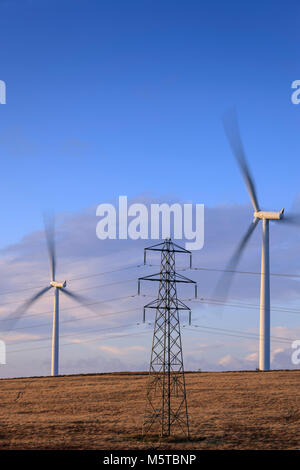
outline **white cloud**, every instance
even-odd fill
[[[136,345],[137,346],[122,347],[124,348],[110,346],[102,345],[98,347],[100,350],[114,354],[120,355],[124,355],[131,352],[142,351],[146,351],[146,349],[145,347]]]
[[[242,361],[230,354],[228,354],[219,360],[219,365],[228,370],[231,370],[240,369],[243,363]]]
[[[69,288],[85,296],[92,302],[99,302],[89,310],[77,305],[73,300],[61,295],[60,331],[62,343],[78,343],[78,350],[75,345],[69,348],[61,347],[61,365],[65,372],[76,370],[76,362],[81,371],[85,364],[93,364],[91,353],[95,354],[96,347],[80,344],[96,336],[91,333],[80,336],[85,330],[116,328],[116,332],[111,331],[111,337],[116,336],[112,345],[107,344],[105,352],[116,355],[130,347],[131,338],[118,339],[117,335],[153,328],[154,312],[147,312],[147,321],[152,322],[151,326],[135,325],[142,320],[142,306],[157,295],[157,285],[150,283],[142,285],[142,293],[151,297],[137,297],[137,277],[154,272],[158,268],[140,267],[118,271],[120,269],[143,264],[143,249],[154,242],[98,240],[95,233],[97,220],[94,207],[80,213],[59,214],[57,236],[57,279],[67,279]],[[42,287],[49,282],[49,268],[43,231],[37,231],[27,235],[19,243],[2,250],[0,262],[1,289],[0,322],[3,337],[9,324],[3,320],[8,313],[13,313],[17,306],[39,289],[29,289],[34,286]],[[249,205],[235,205],[205,208],[205,244],[203,250],[193,253],[193,265],[218,269],[224,267],[252,217]],[[255,367],[257,360],[258,341],[229,336],[203,333],[195,335],[195,342],[186,344],[186,368],[218,370]],[[49,346],[45,343],[22,343],[26,339],[43,338],[51,339],[53,298],[51,292],[40,299],[15,326],[13,339],[18,349],[29,349],[44,345],[44,355],[50,359]],[[297,230],[273,224],[271,228],[271,271],[276,272],[299,273],[297,253],[300,236]],[[243,326],[232,324],[232,330],[257,332],[259,313],[258,309],[227,308],[196,302],[191,304],[193,310],[193,321],[201,316],[201,322],[208,326],[231,328],[222,320],[228,318],[232,311],[238,322],[243,314]],[[299,279],[272,277],[271,282],[272,306],[280,305],[297,308],[299,292]],[[255,305],[259,304],[259,275],[235,275],[229,298]],[[33,364],[32,374],[38,375],[45,370],[45,357],[40,361],[36,352],[32,350],[13,357],[3,373],[8,375],[26,370],[25,364]],[[258,227],[243,256],[239,269],[256,272],[260,270],[261,227]],[[198,281],[198,297],[210,298],[214,292],[219,273],[211,271],[193,271],[185,274]],[[282,312],[282,322],[272,327],[272,335],[287,338],[299,338],[298,316]],[[151,332],[145,350],[131,358],[130,364],[119,362],[107,363],[128,370],[129,364],[134,370],[148,363],[151,345]],[[282,366],[291,368],[288,344],[274,343],[272,356],[274,367]],[[181,298],[189,297],[194,293],[187,287],[179,286]],[[142,196],[134,201],[149,202],[150,197]],[[188,266],[188,260],[178,260],[178,266]],[[155,256],[150,259],[153,264],[159,264],[159,257]],[[221,317],[212,316],[212,312],[220,312],[225,311]],[[90,356],[82,359],[83,349]],[[101,369],[101,362],[94,363]],[[75,335],[63,339],[66,334]],[[162,202],[157,198],[154,202]]]
[[[278,348],[272,355],[272,364],[271,364],[273,369],[299,369],[299,366],[293,364],[292,361],[292,354],[294,350],[291,348],[284,349],[282,348]]]
[[[245,358],[246,362],[247,361],[258,363],[258,352],[252,352],[254,353],[247,354]]]

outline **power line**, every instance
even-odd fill
[[[79,289],[76,290],[76,292],[81,292],[89,290],[92,290],[96,288],[107,287],[114,285],[121,284],[125,283],[132,282],[136,281],[135,277],[134,279],[130,279],[126,280],[118,281],[110,283],[97,285]],[[11,301],[13,302],[8,302],[0,304],[0,307],[13,304],[20,303],[22,303],[27,300],[25,299],[20,299],[22,300]],[[54,296],[50,295],[45,295],[44,298],[51,298]]]
[[[78,277],[69,279],[68,282],[86,279],[102,275],[114,273],[119,272],[130,269],[136,268],[140,268],[145,266],[150,267],[159,266],[154,264],[140,264],[136,265],[130,266],[114,270],[96,273],[91,275]],[[223,272],[243,274],[256,275],[260,275],[260,272],[229,270],[224,269],[201,267],[194,267],[190,268],[182,268],[178,270],[185,271],[191,269],[197,271],[202,271]],[[82,291],[91,290],[96,288],[107,287],[114,285],[135,281],[137,279],[130,279],[110,283],[97,285],[81,289],[77,291]],[[0,295],[4,295],[36,289],[44,287],[44,284],[38,285],[40,286],[31,287],[15,290],[0,292]],[[270,273],[271,276],[285,277],[292,278],[300,278],[300,274],[274,273]],[[2,303],[0,307],[13,304],[21,303],[27,299],[23,298],[15,301]],[[51,298],[51,295],[45,296],[45,297]],[[300,313],[298,310],[297,313]]]
[[[239,274],[256,275],[261,275],[261,272],[244,271],[238,270],[230,270],[213,268],[201,267],[193,267],[190,269],[197,271],[207,271],[218,272],[235,273]],[[295,278],[300,278],[300,274],[284,273],[270,273],[270,276],[282,277]],[[187,268],[182,269],[186,271]]]
[[[243,335],[239,334],[221,332],[216,331],[202,330],[203,332],[211,334],[215,334],[225,336],[235,337],[247,339],[252,339],[259,340],[259,335],[258,337],[248,336],[247,334]],[[280,340],[273,339],[273,341],[286,344],[290,344],[295,340],[291,340],[291,342]],[[196,330],[190,329],[188,330],[193,331],[195,331]]]
[[[192,302],[197,302],[210,305],[220,305],[228,307],[232,307],[245,308],[256,310],[260,308],[260,306],[256,304],[242,303],[243,302],[237,303],[235,304],[229,301],[225,301],[220,299],[211,299],[203,298],[203,297],[198,299],[190,298],[186,298],[182,300]],[[285,313],[300,314],[300,310],[296,309],[283,307],[279,306],[271,307],[271,311],[282,313]],[[154,297],[148,294],[143,294],[144,297]]]
[[[69,278],[68,282],[87,279],[89,278],[96,277],[102,275],[110,274],[130,269],[143,267],[145,265],[141,264],[137,264],[139,265],[134,265],[108,271],[96,273],[90,275],[73,278]],[[20,292],[37,289],[44,287],[44,286],[48,281],[49,283],[49,279],[45,279],[44,283],[39,285],[34,286],[20,289],[16,289],[8,291],[4,291],[0,292],[0,295],[6,295],[15,293]]]
[[[123,296],[119,297],[105,300],[97,301],[90,303],[84,304],[85,307],[92,306],[97,304],[101,304],[114,301],[121,300],[129,298],[135,298],[138,294],[135,294],[131,295]],[[22,318],[26,318],[38,316],[46,314],[53,313],[53,312],[54,311],[51,310],[43,312],[27,315],[27,314],[22,317]],[[15,317],[13,317],[2,319],[0,319],[0,321],[8,321],[21,319],[20,315]],[[72,306],[74,307],[66,307],[61,311],[63,311],[81,308],[77,306]]]
[[[197,328],[201,328],[207,330],[219,331],[220,333],[224,332],[228,332],[234,334],[238,334],[236,335],[241,337],[250,336],[249,340],[250,339],[254,338],[255,339],[259,339],[260,335],[256,333],[247,332],[239,330],[232,330],[221,328],[205,326],[206,325],[201,325],[193,324],[192,326]],[[290,338],[274,336],[270,336],[272,339],[278,342],[288,342],[289,344],[295,340],[291,338]],[[193,331],[191,330],[193,329],[189,328],[187,329]]]
[[[244,308],[256,310],[260,308],[261,307],[257,304],[243,303],[241,302],[235,303],[224,301],[220,299],[205,299],[207,298],[195,299],[189,298],[184,300],[188,301],[204,303],[204,304],[215,305],[222,305],[227,307]],[[278,306],[271,307],[271,311],[282,313],[287,313],[300,314],[300,310],[296,309]]]
[[[207,299],[203,298],[198,300],[198,302],[214,305],[224,305],[228,307],[234,307],[252,309],[258,309],[259,305],[252,304],[239,302],[235,303],[231,302],[225,302],[220,299]],[[99,318],[125,312],[131,311],[138,310],[138,308],[135,309],[127,310],[100,315],[95,315],[83,318],[68,320],[64,320],[63,323],[78,321],[90,318]],[[125,299],[126,298],[133,298],[137,295],[130,295],[111,299],[103,300],[85,304],[86,307],[98,304]],[[295,313],[299,314],[300,312],[299,310],[285,307],[276,306],[272,308],[272,311],[291,313]],[[81,289],[81,291],[102,287],[123,283],[135,281],[135,279],[121,281],[94,286],[85,289]],[[42,315],[48,313],[52,313],[52,310],[49,311],[30,315],[26,315],[25,318]],[[24,329],[44,326],[48,326],[51,324],[43,324],[30,327],[26,327],[14,328],[17,329]],[[12,317],[5,319],[0,319],[0,321],[9,321],[15,319],[19,319],[19,317]],[[80,307],[68,307],[62,310],[69,310]],[[122,268],[122,270],[132,268],[133,267]],[[96,275],[106,274],[103,272]],[[195,301],[196,300],[190,299],[185,300]],[[106,273],[113,272],[111,271],[107,271]],[[115,272],[120,270],[114,270]],[[258,273],[252,273],[255,274],[260,274]],[[291,341],[293,340],[285,339]],[[140,265],[135,266],[139,267]]]
[[[87,279],[103,275],[119,272],[130,269],[145,267],[151,267],[160,266],[155,264],[138,264],[113,270],[96,273],[90,275],[71,278],[67,282]],[[178,269],[180,271],[185,271],[191,269],[197,271],[225,272],[232,273],[252,275],[261,275],[261,272],[257,271],[256,272],[252,271],[230,270],[222,269],[218,268],[198,267],[193,267],[191,268],[187,267]],[[16,289],[8,291],[4,291],[0,292],[0,296],[5,295],[32,290],[44,287],[45,283],[47,283],[49,279],[45,279],[44,284],[34,286],[20,289]],[[300,278],[300,274],[292,273],[270,273],[271,276],[283,277],[294,278]],[[6,305],[5,303],[1,305]]]
[[[177,270],[182,271],[190,270],[201,271],[221,272],[234,273],[240,274],[255,275],[261,275],[261,271],[252,271],[232,270],[217,268],[200,267],[202,266],[195,267],[193,266],[191,267],[186,267],[180,268]],[[300,278],[300,274],[286,273],[270,273],[271,276],[283,277],[294,278]],[[152,267],[157,267],[160,265],[156,264],[148,264],[145,266]]]
[[[95,333],[105,331],[114,330],[122,328],[126,328],[137,325],[135,324],[126,324],[128,325],[123,325],[115,327],[110,327],[102,329],[94,330],[88,330],[79,332],[64,334],[65,335],[60,335],[60,338],[67,337],[82,335],[82,334]],[[24,344],[34,342],[47,341],[51,341],[51,338],[36,338],[32,339],[23,341],[15,341],[6,343],[9,344],[14,344],[12,345],[19,344]]]
[[[230,330],[225,329],[194,325],[194,328],[185,327],[185,331],[190,331],[196,333],[204,332],[213,334],[249,339],[259,339],[259,334],[256,338],[249,335],[255,335],[251,333],[244,332],[244,334],[235,334],[235,329],[231,334]],[[80,343],[71,342],[69,343],[62,343],[61,346],[65,346],[83,344],[100,340],[103,341],[109,339],[113,339],[125,337],[132,337],[150,333],[152,331],[149,329],[148,331],[144,331],[136,333],[130,333],[122,335],[117,335],[101,338],[94,338],[80,341]],[[13,353],[31,351],[35,350],[48,349],[50,346],[43,346],[35,348],[27,348],[15,350],[10,350],[9,354]],[[272,336],[273,342],[278,342],[285,343],[295,341],[292,339],[287,338],[283,339],[277,339],[281,337],[279,337]],[[209,331],[210,328],[213,331]],[[120,328],[119,326],[115,329]],[[10,343],[13,344],[18,344],[16,343]]]
[[[100,314],[91,315],[74,319],[63,320],[59,323],[73,323],[73,322],[85,320],[93,318],[96,319],[100,319],[106,317],[123,313],[126,313],[139,310],[138,306],[137,308],[124,310],[119,311]],[[241,303],[237,303],[236,305],[231,303],[227,303],[223,302],[222,305],[238,307],[254,308],[258,308],[258,305]],[[23,327],[17,327],[12,329],[11,331],[29,329],[53,325],[50,323],[43,323],[41,324]],[[199,299],[202,303],[206,303],[219,305],[220,301],[210,302],[204,299]],[[76,307],[71,307],[63,309],[62,311],[72,309],[77,309],[81,307],[75,306]],[[93,305],[97,303],[104,303],[108,301],[101,301],[99,302],[95,302],[91,304],[86,304],[86,306]],[[52,311],[40,313],[43,314],[48,313],[52,313]],[[0,321],[7,321],[12,320],[12,318],[8,320],[3,319]],[[196,299],[187,299],[193,301]],[[40,315],[41,314],[36,314],[33,316]],[[134,295],[129,297],[135,297]],[[193,325],[196,326],[201,326],[199,325]],[[297,312],[300,313],[300,311]]]
[[[110,339],[121,338],[130,336],[131,337],[137,336],[150,333],[148,332],[150,331],[141,331],[143,332],[135,333],[131,334],[117,335],[107,338],[108,337],[100,338],[96,338],[80,341],[79,345],[80,344],[83,344],[98,341],[101,339],[101,341],[106,341],[104,340]],[[19,352],[33,351],[34,350],[49,349],[49,346],[40,346],[42,347],[32,348],[27,348],[19,350],[13,350],[9,351],[9,354]],[[79,344],[74,342],[71,342],[67,343],[63,343],[59,345],[61,346],[59,347],[64,346],[78,345]]]
[[[103,314],[97,314],[73,319],[65,320],[61,320],[60,323],[70,323],[78,321],[80,321],[93,318],[96,319],[100,319],[105,317],[109,317],[113,315],[117,315],[118,314],[131,312],[140,310],[139,308],[135,308],[133,309],[121,310],[121,311],[105,313]],[[9,331],[22,330],[36,328],[46,326],[52,326],[52,323],[44,323],[42,324],[34,325],[23,327],[18,327],[11,329]],[[73,308],[79,308],[77,306]],[[6,331],[5,329],[1,331]]]

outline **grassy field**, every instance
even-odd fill
[[[198,373],[188,373],[186,376],[191,435],[190,441],[174,437],[168,441],[153,437],[143,441],[141,434],[147,378],[147,374],[132,373],[124,374],[106,374],[14,379],[0,379],[0,449],[166,449],[300,449],[300,371]]]

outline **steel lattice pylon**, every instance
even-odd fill
[[[166,239],[164,242],[145,249],[145,263],[147,250],[161,251],[161,268],[159,273],[139,278],[139,293],[140,291],[140,280],[159,281],[159,289],[158,298],[145,306],[143,319],[145,322],[145,312],[148,307],[156,310],[147,392],[147,400],[143,428],[143,434],[159,431],[161,436],[170,436],[172,428],[177,426],[189,438],[189,420],[188,416],[186,392],[180,326],[179,311],[186,309],[189,313],[189,323],[191,316],[191,310],[177,298],[176,283],[194,283],[196,292],[197,287],[195,282],[175,272],[175,253],[187,253],[191,256],[190,252],[173,243],[170,239]]]

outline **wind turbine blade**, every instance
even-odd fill
[[[236,268],[244,250],[251,236],[259,222],[260,219],[256,218],[251,224],[242,238],[238,246],[229,261],[225,269],[225,271],[218,282],[215,292],[214,298],[216,297],[226,301],[227,299],[231,283],[233,278],[234,272]]]
[[[51,281],[55,281],[56,260],[55,247],[55,234],[54,217],[52,216],[45,216],[44,218],[45,230],[45,234],[46,238],[49,257],[50,267],[51,277]]]
[[[16,311],[7,316],[8,317],[4,320],[10,321],[10,318],[15,321],[11,324],[8,330],[12,329],[14,325],[20,318],[30,307],[32,305],[45,293],[53,287],[51,286],[46,286],[48,287],[44,288],[37,293],[20,306]]]
[[[300,214],[294,213],[290,213],[288,214],[284,214],[280,220],[278,221],[283,222],[286,224],[297,226],[300,226]]]
[[[232,110],[223,116],[223,126],[231,148],[240,168],[243,177],[253,206],[255,211],[259,211],[259,207],[254,181],[249,169],[247,162],[243,145],[240,134],[236,112]]]
[[[86,298],[77,294],[65,288],[63,288],[59,290],[63,291],[62,292],[74,300],[75,300],[82,305],[88,308],[92,308],[87,305],[91,302]]]

